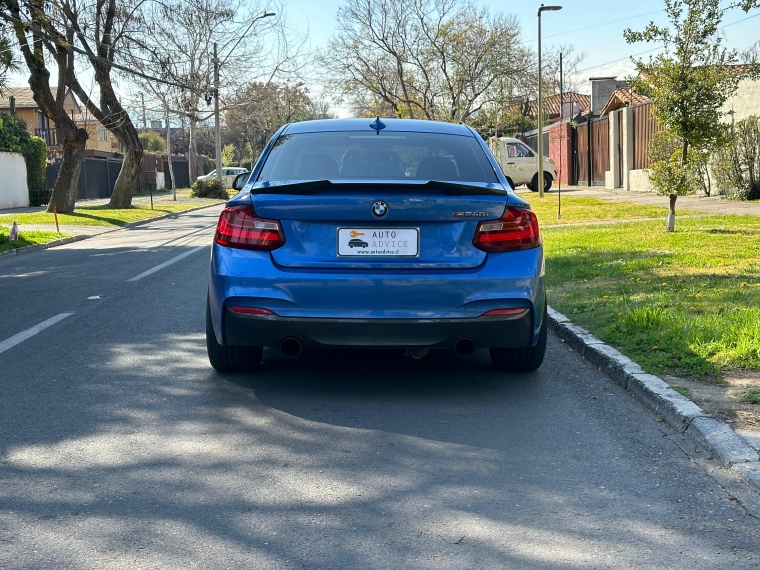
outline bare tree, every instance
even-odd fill
[[[489,102],[496,81],[501,78],[516,78],[528,72],[529,50],[519,44],[520,28],[515,16],[494,15],[463,0],[348,0],[338,15],[338,28],[321,60],[333,73],[334,78],[329,84],[335,90],[351,98],[355,109],[366,113],[379,109],[392,110],[396,116],[453,121],[465,121]]]
[[[63,15],[63,22],[70,42],[75,39],[94,72],[94,78],[98,86],[97,99],[89,90],[85,90],[73,70],[67,75],[67,83],[92,115],[106,128],[114,134],[124,149],[124,159],[110,199],[110,206],[116,208],[130,208],[134,191],[138,189],[143,159],[143,151],[137,131],[114,88],[111,76],[119,47],[132,31],[132,27],[140,25],[139,11],[143,4],[144,0],[108,0],[99,0],[94,3],[87,0],[59,0],[60,9]]]
[[[138,84],[172,113],[188,122],[190,137],[188,155],[191,183],[195,180],[198,170],[197,127],[212,116],[210,104],[214,88],[214,75],[213,50],[216,43],[220,61],[220,84],[225,87],[220,93],[222,110],[227,110],[230,89],[241,84],[241,79],[250,80],[258,77],[269,83],[277,73],[292,71],[294,62],[298,59],[303,40],[292,36],[285,24],[285,9],[278,0],[263,1],[255,0],[243,6],[232,0],[164,0],[153,2],[144,12],[144,20],[141,32],[130,39],[129,52],[131,66],[149,75],[163,78],[166,82],[142,81]],[[266,12],[276,12],[276,17],[261,19]]]

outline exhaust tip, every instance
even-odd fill
[[[475,351],[477,347],[475,342],[472,339],[466,338],[459,340],[455,345],[454,350],[458,357],[468,357],[472,355]]]
[[[283,340],[280,344],[280,349],[282,353],[286,358],[290,358],[292,359],[297,358],[301,355],[303,348],[302,344],[299,340],[295,338],[290,337]]]

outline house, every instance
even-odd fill
[[[599,115],[604,116],[610,113],[629,106],[641,104],[649,102],[649,98],[635,92],[630,88],[617,88],[612,94],[606,104],[600,112]]]
[[[580,114],[586,115],[589,111],[590,105],[590,96],[575,92],[565,92],[563,95],[563,110],[560,109],[560,103],[561,99],[559,94],[551,95],[544,97],[542,103],[544,115],[552,122],[559,120],[561,116],[565,118],[577,116],[576,115]],[[509,111],[518,111],[523,114],[525,102],[521,97],[512,101],[508,107]],[[537,116],[538,102],[535,100],[528,101],[527,116],[534,120]]]
[[[60,154],[63,142],[62,135],[55,127],[55,123],[48,118],[39,108],[33,97],[31,87],[10,87],[5,89],[0,97],[0,113],[10,113],[10,96],[15,98],[15,112],[18,117],[25,121],[29,133],[44,139],[48,147],[49,155]],[[67,114],[71,116],[78,127],[83,128],[88,132],[89,138],[86,144],[86,149],[111,152],[120,150],[118,143],[112,134],[82,108],[70,90],[65,93],[64,108]]]

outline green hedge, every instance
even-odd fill
[[[27,171],[27,182],[30,193],[33,191],[44,189],[47,160],[47,145],[42,137],[32,136],[26,144],[22,152],[26,163]]]
[[[213,198],[225,200],[228,200],[228,195],[222,183],[218,179],[214,178],[212,179],[200,180],[198,178],[192,186],[191,196],[198,198]]]
[[[27,183],[31,198],[31,191],[42,189],[45,184],[45,176],[47,153],[47,146],[42,138],[30,135],[23,120],[3,113],[0,117],[0,151],[7,151],[21,154],[25,159],[27,174]]]
[[[38,189],[29,189],[29,198],[30,206],[36,207],[45,205],[49,204],[52,192],[52,189],[48,188],[42,188]]]

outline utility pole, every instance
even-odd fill
[[[222,180],[222,165],[221,142],[221,131],[219,105],[219,61],[217,51],[217,42],[214,42],[214,95],[215,135],[215,158],[216,178],[221,184]]]
[[[544,165],[543,130],[543,111],[542,82],[542,64],[541,41],[541,13],[544,11],[554,11],[561,10],[562,6],[545,6],[542,4],[538,10],[538,95],[537,99],[538,133],[538,163],[537,182],[540,199],[544,197]]]

